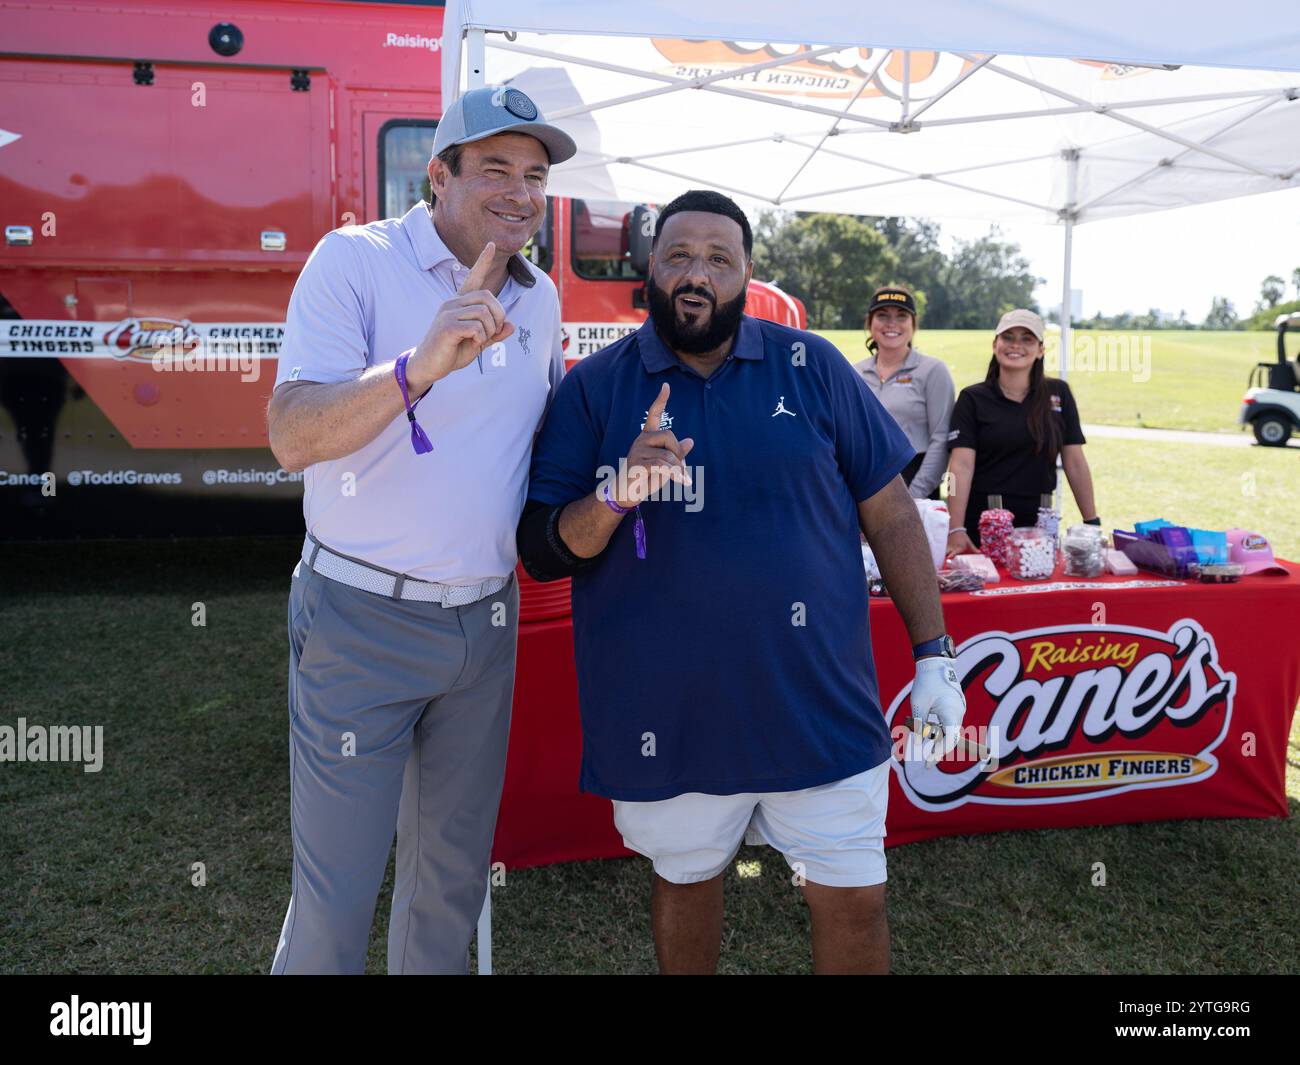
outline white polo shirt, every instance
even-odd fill
[[[498,299],[516,331],[502,343],[486,349],[481,359],[435,383],[415,411],[434,448],[431,454],[415,454],[405,413],[400,414],[370,443],[350,455],[309,465],[304,475],[304,514],[307,530],[327,548],[417,579],[465,586],[511,573],[517,561],[515,531],[525,498],[531,449],[551,396],[564,372],[557,290],[549,277],[517,255]],[[331,231],[318,243],[294,286],[275,385],[294,380],[334,383],[355,379],[369,366],[390,361],[422,341],[441,303],[453,297],[468,271],[445,246],[433,223],[429,204],[421,202],[401,217]]]

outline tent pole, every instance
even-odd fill
[[[1066,218],[1064,226],[1063,278],[1060,317],[1060,377],[1064,379],[1068,378],[1072,336],[1071,315],[1071,279],[1073,218]]]
[[[1079,148],[1069,148],[1061,152],[1067,168],[1067,192],[1066,203],[1060,214],[1064,224],[1064,241],[1062,295],[1059,318],[1060,324],[1060,376],[1063,381],[1068,378],[1072,336],[1071,319],[1072,304],[1071,295],[1072,243],[1074,225],[1077,215],[1077,170],[1079,154]],[[1058,473],[1053,494],[1053,508],[1059,513],[1063,512],[1061,479]],[[1060,455],[1056,461],[1060,468]]]
[[[472,28],[467,31],[467,90],[481,87],[486,84],[485,69],[485,30]]]
[[[1063,380],[1068,379],[1069,367],[1069,357],[1072,334],[1070,321],[1071,313],[1071,271],[1073,216],[1067,213],[1064,224],[1064,250],[1062,300],[1060,314],[1060,361],[1059,376]],[[1057,513],[1063,513],[1063,491],[1061,485],[1061,475],[1057,473],[1052,504]],[[1057,470],[1062,469],[1061,456],[1057,455]],[[1074,163],[1069,164],[1072,175]]]
[[[1060,308],[1060,375],[1062,379],[1068,378],[1071,349],[1071,281],[1073,228],[1077,215],[1076,203],[1077,197],[1077,173],[1079,149],[1071,148],[1061,152],[1067,166],[1067,196],[1065,208],[1059,213],[1064,223],[1064,243],[1062,297]]]
[[[489,873],[487,888],[477,926],[477,975],[492,975],[492,929],[491,906],[491,876]]]
[[[476,928],[477,950],[477,974],[482,975],[492,975],[491,875],[489,874],[485,897]],[[466,91],[486,85],[485,66],[485,33],[483,29],[472,28],[467,31],[466,39],[467,76]]]

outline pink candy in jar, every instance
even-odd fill
[[[1008,566],[1007,549],[1014,526],[1014,517],[1011,511],[1001,508],[1000,497],[990,497],[990,508],[985,510],[980,516],[978,525],[981,551],[997,564],[1004,567]]]

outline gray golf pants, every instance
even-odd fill
[[[469,947],[486,892],[492,839],[503,783],[514,678],[519,602],[518,582],[463,608],[395,599],[353,588],[315,573],[304,561],[295,569],[289,601],[289,693],[291,808],[293,855],[292,891],[271,973],[363,973],[375,907],[393,839],[397,838],[396,876],[388,940],[388,973],[467,973]]]

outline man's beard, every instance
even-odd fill
[[[716,350],[733,337],[737,330],[745,307],[747,290],[742,290],[736,299],[721,305],[716,304],[708,291],[685,283],[678,286],[670,296],[650,278],[646,280],[651,319],[659,335],[670,350],[687,354],[700,355]],[[693,295],[713,305],[706,324],[678,322],[675,299],[682,295]]]

